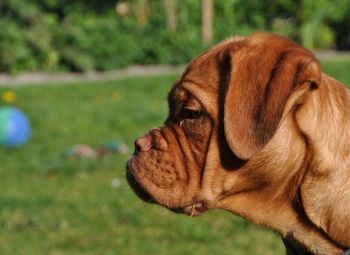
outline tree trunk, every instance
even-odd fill
[[[164,0],[164,4],[166,16],[167,22],[167,29],[172,32],[176,31],[177,21],[176,15],[175,0]]]
[[[143,27],[147,25],[148,24],[148,20],[150,15],[150,11],[149,4],[148,0],[138,0],[137,3],[137,20],[139,25]]]
[[[204,43],[204,44],[208,44],[212,43],[213,37],[213,1],[211,0],[202,0],[202,39]]]

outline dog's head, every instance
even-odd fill
[[[235,38],[226,41],[210,49],[192,61],[170,91],[168,97],[169,115],[162,127],[151,130],[135,142],[135,152],[127,165],[127,178],[136,193],[144,200],[160,204],[172,210],[192,215],[196,215],[209,208],[215,208],[229,196],[240,192],[267,187],[273,180],[283,180],[283,174],[273,170],[296,158],[284,150],[295,150],[292,140],[301,138],[285,128],[283,123],[288,122],[289,129],[297,129],[293,124],[293,115],[307,93],[317,88],[320,78],[319,64],[311,52],[280,36],[259,33],[245,38]],[[305,153],[300,142],[297,155]]]

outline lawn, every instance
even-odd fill
[[[62,254],[175,255],[209,254],[246,255],[272,255],[283,254],[284,250],[278,236],[272,232],[251,224],[226,212],[218,211],[209,212],[197,218],[192,218],[174,214],[161,207],[148,205],[138,200],[127,185],[125,179],[125,162],[132,151],[133,140],[150,128],[159,125],[164,119],[167,113],[166,94],[176,77],[136,78],[114,81],[56,86],[27,86],[13,89],[17,95],[16,106],[24,110],[30,118],[33,128],[32,138],[29,143],[18,149],[0,149],[0,254],[18,255]],[[96,149],[109,141],[118,141],[129,146],[129,154],[116,154],[97,159],[81,159],[71,160],[64,156],[67,149],[76,144],[87,144]],[[325,62],[324,69],[333,76],[345,83],[350,84],[350,60]],[[1,88],[0,93],[8,89]]]

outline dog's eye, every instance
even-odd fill
[[[196,110],[190,109],[185,108],[182,113],[181,116],[182,114],[181,118],[184,119],[197,119],[201,117],[202,116],[202,112],[200,110]]]

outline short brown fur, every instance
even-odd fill
[[[142,199],[160,204],[172,210],[196,216],[208,209],[219,208],[230,211],[247,219],[275,230],[285,238],[296,242],[315,255],[339,254],[350,245],[350,92],[339,82],[321,72],[320,65],[312,53],[283,37],[271,34],[257,33],[245,38],[232,39],[215,46],[192,61],[169,93],[169,116],[161,128],[152,130],[136,142],[137,151],[128,163],[127,175],[130,184]]]

